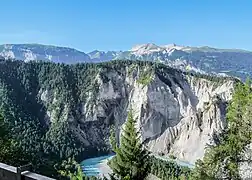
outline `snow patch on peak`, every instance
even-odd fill
[[[155,44],[151,43],[146,43],[148,44],[143,44],[134,46],[131,50],[131,51],[146,50],[161,49],[161,47],[160,47]]]
[[[138,55],[149,54],[154,52],[158,52],[163,50],[165,49],[161,47],[156,45],[157,44],[149,43],[147,44],[137,45],[135,46],[130,50],[133,54]]]
[[[179,46],[173,43],[174,44],[170,44],[162,46],[164,48],[168,50],[174,49],[179,50],[186,50],[189,48],[184,46]]]
[[[173,52],[174,50],[189,51],[191,49],[190,47],[180,46],[177,45],[173,43],[174,44],[171,44],[160,46],[157,45],[152,43],[147,43],[149,44],[143,44],[134,46],[131,50],[130,50],[132,54],[139,56],[147,54],[150,54],[155,52],[159,52],[163,54],[164,54],[168,53],[169,57]]]
[[[136,45],[132,47],[130,51],[136,51],[140,49],[143,45]]]

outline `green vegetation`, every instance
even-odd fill
[[[35,63],[37,62],[24,63],[20,61],[0,61],[0,106],[2,116],[4,120],[4,124],[8,130],[8,137],[0,144],[4,146],[1,153],[1,162],[16,166],[23,165],[31,162],[33,166],[33,171],[52,177],[58,178],[60,173],[53,167],[72,156],[78,161],[82,160],[86,157],[94,156],[100,153],[106,152],[110,149],[103,144],[99,147],[85,146],[79,139],[73,128],[77,126],[76,122],[70,122],[65,118],[66,112],[69,116],[80,117],[80,112],[78,107],[81,101],[85,101],[87,91],[91,91],[96,88],[93,83],[93,79],[98,69],[91,64],[80,64],[73,66],[45,62]],[[48,123],[45,119],[47,111],[53,112],[52,121]],[[41,92],[47,92],[48,96],[47,95],[45,101],[40,100]],[[51,98],[58,99],[53,103]]]
[[[228,109],[227,118],[229,124],[228,128],[221,133],[215,141],[216,145],[208,147],[204,157],[203,161],[199,160],[197,161],[196,166],[194,170],[193,176],[194,180],[207,179],[211,180],[224,178],[229,179],[233,179],[237,180],[240,179],[238,168],[239,164],[242,160],[242,152],[244,152],[246,145],[252,142],[252,123],[251,119],[252,113],[251,105],[252,101],[252,97],[251,84],[249,80],[245,84],[239,83],[235,89],[232,100],[229,105]]]
[[[108,72],[114,72],[125,77],[126,68],[130,66],[139,68],[141,72],[138,82],[146,86],[151,82],[154,75],[166,84],[170,86],[174,83],[181,87],[180,80],[182,80],[181,71],[171,68],[160,63],[155,63],[143,61],[121,61],[117,60],[104,63],[93,64],[89,63],[72,65],[58,64],[47,62],[32,62],[26,63],[19,61],[8,61],[0,60],[0,161],[11,165],[18,166],[32,163],[34,172],[42,174],[59,179],[64,175],[70,177],[72,172],[75,178],[80,177],[80,169],[75,167],[73,172],[67,168],[65,172],[61,165],[65,166],[70,163],[77,166],[73,159],[79,161],[85,158],[99,155],[111,151],[104,140],[99,146],[92,144],[88,146],[83,143],[76,132],[77,127],[82,129],[99,128],[103,121],[84,123],[80,121],[82,116],[80,108],[81,104],[87,101],[87,97],[88,92],[92,92],[92,101],[95,102],[99,91],[99,85],[95,79],[99,75],[104,82],[112,81],[108,75]],[[194,176],[203,175],[200,177],[216,177],[219,165],[225,160],[225,172],[229,177],[238,178],[237,171],[237,163],[240,158],[240,153],[251,138],[250,106],[252,99],[249,85],[245,85],[240,84],[236,90],[236,94],[229,108],[228,118],[230,126],[222,135],[217,146],[209,148],[203,161],[197,164]],[[113,145],[114,150],[117,154],[110,164],[115,173],[115,178],[125,177],[129,177],[137,178],[141,175],[146,176],[147,169],[154,169],[156,161],[152,160],[153,167],[149,164],[142,145],[139,141],[138,132],[134,130],[133,125],[135,121],[130,113],[125,130],[125,135],[121,137],[120,145]],[[204,78],[214,81],[220,81],[230,79],[228,78],[213,78],[209,76],[194,74],[189,74],[192,76]],[[112,121],[102,127],[107,130],[112,125]],[[46,117],[47,111],[51,112],[51,119],[48,121]],[[74,121],[68,121],[67,117],[74,117]],[[122,161],[126,168],[119,167]],[[102,137],[106,137],[108,133],[99,135]],[[120,171],[115,171],[118,166]],[[133,164],[129,164],[129,162],[136,162]],[[155,171],[157,175],[161,173]]]
[[[175,160],[176,158],[176,156],[175,156],[171,154],[170,153],[169,158]]]
[[[11,138],[11,133],[8,129],[8,127],[4,121],[5,121],[2,115],[2,113],[0,113],[0,162],[4,162],[18,166],[23,163],[28,163],[28,161],[26,159],[27,154],[24,154],[18,146],[16,146],[17,143],[12,139]]]
[[[152,82],[154,73],[153,72],[152,68],[148,67],[144,68],[144,69],[140,71],[139,78],[137,79],[137,83],[144,85],[142,86],[146,86],[148,85]]]
[[[143,179],[147,176],[149,171],[148,166],[148,153],[143,147],[142,142],[141,144],[140,139],[139,132],[135,129],[136,121],[133,117],[132,111],[130,111],[128,115],[128,118],[120,138],[120,145],[117,145],[115,138],[114,133],[112,133],[111,142],[113,149],[116,154],[117,155],[111,159],[113,160],[110,160],[109,165],[113,171],[113,174],[110,176],[114,179],[124,180],[128,179],[133,180],[139,180]]]
[[[208,80],[215,83],[215,87],[224,83],[227,81],[233,81],[237,83],[241,82],[240,81],[240,80],[234,77],[225,77],[213,75],[207,75],[198,73],[188,72],[184,72],[182,73],[188,76],[186,77],[190,77],[190,76],[195,78],[196,79],[200,79],[200,78]]]
[[[57,171],[64,177],[68,177],[72,180],[82,180],[84,176],[83,172],[82,171],[81,167],[74,159],[70,158],[68,160],[64,160],[61,165],[60,170]]]
[[[135,64],[133,64],[129,66],[128,69],[128,73],[131,74],[132,74],[137,67],[137,65]]]
[[[81,128],[89,129],[90,126],[98,128],[102,122],[92,124],[92,122],[84,124],[79,121],[81,116],[80,105],[87,100],[87,95],[90,91],[92,95],[92,101],[96,101],[96,94],[100,89],[94,78],[99,74],[105,82],[109,81],[108,72],[112,72],[125,75],[127,67],[133,65],[137,66],[141,69],[144,67],[153,67],[153,63],[142,61],[112,61],[105,63],[91,64],[79,64],[73,65],[59,64],[47,62],[30,62],[26,63],[19,61],[10,61],[0,60],[0,107],[6,128],[8,131],[8,141],[5,140],[1,145],[9,149],[1,148],[2,152],[1,161],[13,165],[24,165],[28,163],[33,163],[33,171],[42,174],[52,177],[58,178],[59,174],[55,166],[71,157],[79,161],[85,158],[108,152],[111,149],[105,143],[98,146],[86,146],[80,140],[74,129],[79,126]],[[51,112],[51,117],[50,121],[46,120],[47,111]],[[74,122],[67,121],[67,117],[76,117]],[[154,68],[157,70],[162,65],[158,65]],[[108,124],[106,128],[108,129],[111,124]],[[101,137],[105,136],[105,134],[101,134]]]
[[[171,161],[167,161],[156,158],[153,156],[151,156],[149,165],[150,163],[151,169],[150,167],[150,172],[158,177],[163,180],[171,179],[174,180],[182,180],[189,179],[189,178],[191,174],[191,170],[187,167],[180,166],[175,163],[176,162]]]
[[[144,180],[148,175],[150,173],[164,180],[168,179],[181,180],[187,179],[191,176],[191,171],[189,168],[180,166],[175,163],[176,162],[162,160],[150,155],[143,147],[143,145],[140,141],[139,132],[135,129],[136,122],[133,117],[132,111],[130,111],[128,115],[128,119],[121,135],[120,141],[120,145],[116,144],[115,132],[112,128],[111,133],[110,141],[114,151],[116,155],[113,159],[109,161],[109,165],[113,171],[113,174],[111,175],[111,179],[128,180]]]
[[[84,175],[81,166],[72,158],[68,158],[68,159],[63,161],[61,165],[58,167],[55,168],[58,169],[59,174],[63,176],[61,177],[60,178],[60,179],[81,180],[108,180],[105,178],[99,178],[94,176],[88,177]]]

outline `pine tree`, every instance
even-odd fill
[[[140,136],[135,126],[136,125],[136,121],[133,117],[132,110],[128,113],[128,118],[124,128],[122,131],[120,139],[120,145],[117,145],[115,141],[115,135],[113,132],[111,136],[111,141],[112,147],[116,155],[109,163],[109,165],[113,171],[112,175],[114,179],[127,180],[125,179],[135,180],[139,180],[143,179],[147,176],[149,171],[148,166],[149,168],[148,161],[149,157],[148,153],[144,148],[140,140]]]

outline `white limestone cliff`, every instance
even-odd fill
[[[161,153],[165,155],[172,154],[179,159],[193,163],[198,159],[203,157],[206,144],[210,143],[214,132],[218,132],[226,125],[225,118],[226,101],[230,101],[235,81],[227,80],[222,84],[202,78],[191,76],[176,72],[175,74],[171,73],[168,77],[164,78],[156,73],[153,76],[153,80],[147,85],[143,85],[137,81],[142,71],[148,71],[148,69],[144,70],[138,67],[130,67],[125,70],[118,71],[112,70],[106,73],[106,81],[102,77],[100,72],[94,79],[98,87],[98,91],[93,99],[94,92],[86,92],[88,98],[79,105],[81,114],[77,117],[73,117],[66,104],[62,119],[70,121],[80,122],[79,126],[73,126],[73,128],[80,139],[87,145],[93,145],[108,144],[109,130],[109,125],[111,122],[117,126],[117,135],[127,118],[127,113],[132,106],[134,116],[141,131],[142,139],[148,147],[154,153]],[[40,91],[40,97],[43,102],[53,104],[57,102],[56,95],[48,91]],[[54,121],[55,109],[48,110],[46,120],[47,122]],[[85,128],[88,121],[91,123],[90,128]]]

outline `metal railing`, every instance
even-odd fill
[[[56,180],[52,178],[51,178],[38,174],[32,172],[32,164],[28,164],[23,166],[17,167],[11,166],[0,162],[0,180]]]

